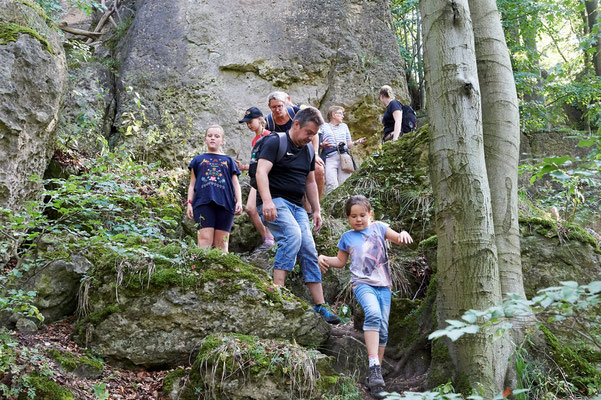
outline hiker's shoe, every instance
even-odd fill
[[[321,315],[324,319],[327,322],[335,325],[340,323],[341,321],[339,317],[332,313],[329,309],[329,305],[326,303],[319,306],[315,304],[314,308],[315,312]]]
[[[253,251],[253,253],[259,253],[266,252],[273,248],[275,246],[275,242],[269,241],[264,241],[260,246]]]
[[[381,371],[381,365],[374,365],[369,368],[369,372],[367,380],[367,385],[372,395],[377,398],[383,398],[383,396],[380,396],[379,393],[384,391],[385,383]]]

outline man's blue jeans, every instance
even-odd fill
[[[265,226],[269,228],[274,237],[277,244],[277,250],[274,263],[274,269],[289,271],[293,270],[298,255],[299,262],[305,283],[317,282],[321,282],[321,273],[318,264],[318,256],[312,234],[308,216],[305,209],[282,198],[274,198],[273,201],[276,207],[277,213],[277,219],[273,222],[268,222],[264,220],[262,210],[262,205],[257,208],[258,212]]]
[[[387,287],[377,287],[366,284],[358,284],[353,290],[354,295],[364,311],[365,317],[363,328],[364,331],[379,331],[379,346],[386,346],[388,337],[389,318],[391,302],[391,290]]]

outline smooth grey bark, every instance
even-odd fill
[[[490,191],[485,163],[480,95],[473,31],[467,0],[421,0],[420,5],[423,23],[425,72],[430,124],[430,171],[436,210],[436,231],[438,236],[437,273],[437,318],[439,322],[449,319],[459,319],[462,313],[469,309],[483,310],[500,302],[500,290]],[[489,395],[501,388],[493,367],[499,355],[488,329],[476,335],[467,335],[455,343],[448,343],[449,351],[458,372],[468,375],[472,387],[482,387]]]
[[[469,0],[472,21],[481,94],[483,132],[487,174],[491,193],[492,207],[500,284],[502,294],[515,293],[525,298],[522,271],[519,233],[517,192],[520,139],[520,122],[517,95],[509,53],[495,0]],[[499,356],[493,365],[495,370],[496,382],[512,382],[515,378],[513,366],[508,360],[516,345],[523,340],[522,325],[516,322],[511,336],[497,342]]]
[[[495,0],[469,0],[473,29],[481,96],[484,145],[488,182],[490,186],[502,293],[516,293],[524,297],[519,236],[517,196],[517,188],[520,136],[518,100],[511,63]]]

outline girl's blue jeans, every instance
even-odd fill
[[[379,331],[379,347],[387,346],[389,319],[391,300],[391,290],[387,287],[377,287],[365,284],[358,284],[353,290],[354,295],[364,311],[365,317],[363,328],[364,331]]]

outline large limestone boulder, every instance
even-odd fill
[[[163,393],[170,399],[192,400],[198,398],[198,392],[205,398],[241,400],[274,400],[338,398],[342,392],[350,398],[358,398],[358,391],[351,379],[340,375],[332,369],[332,357],[328,357],[313,349],[307,349],[290,342],[278,340],[263,340],[257,337],[234,334],[209,335],[202,343],[198,356],[189,372],[181,369],[171,372],[164,380]]]
[[[91,350],[106,359],[127,365],[150,367],[178,366],[186,363],[191,355],[198,351],[198,345],[207,335],[222,332],[231,332],[268,338],[293,339],[300,344],[314,346],[325,342],[329,334],[329,327],[310,307],[286,290],[278,289],[264,271],[244,263],[234,255],[225,255],[217,251],[205,252],[199,251],[195,257],[194,268],[190,264],[184,268],[161,268],[151,273],[150,281],[144,281],[150,271],[131,272],[126,269],[114,270],[98,268],[91,274],[93,281],[88,302],[94,311],[76,325],[76,336],[81,343],[87,343]]]
[[[77,296],[81,280],[92,266],[84,257],[77,255],[72,255],[72,261],[56,261],[36,271],[35,274],[24,283],[24,289],[36,291],[36,296],[34,300],[34,304],[45,318],[44,322],[49,323],[59,320],[73,314],[77,307]]]
[[[528,298],[535,296],[538,290],[557,285],[563,281],[575,281],[581,284],[587,284],[592,281],[601,280],[601,250],[596,239],[582,228],[576,225],[559,225],[554,221],[537,218],[531,218],[521,217],[520,222],[522,264],[524,279],[524,287]]]
[[[41,8],[35,2],[6,0],[0,0],[0,160],[0,206],[18,210],[26,200],[35,200],[41,188],[40,184],[28,179],[35,174],[42,176],[54,150],[55,131],[62,100],[65,92],[67,75],[65,57],[58,33],[50,26],[47,18]]]
[[[377,142],[383,108],[379,103],[378,90],[382,84],[392,84],[401,99],[408,100],[408,93],[403,71],[403,64],[391,27],[388,1],[357,2],[349,0],[317,1],[279,1],[276,7],[271,3],[241,1],[227,2],[214,0],[198,3],[182,1],[143,0],[139,2],[135,18],[120,48],[121,70],[119,74],[116,131],[132,124],[132,112],[137,121],[144,121],[142,128],[125,139],[147,157],[172,162],[188,158],[188,153],[201,151],[203,132],[209,125],[217,123],[224,126],[227,139],[225,151],[230,154],[240,153],[242,160],[249,157],[252,134],[239,120],[248,107],[257,106],[267,113],[267,94],[275,89],[287,90],[294,102],[315,105],[325,112],[330,105],[337,104],[347,108],[347,122],[355,135],[371,135],[373,143]]]

